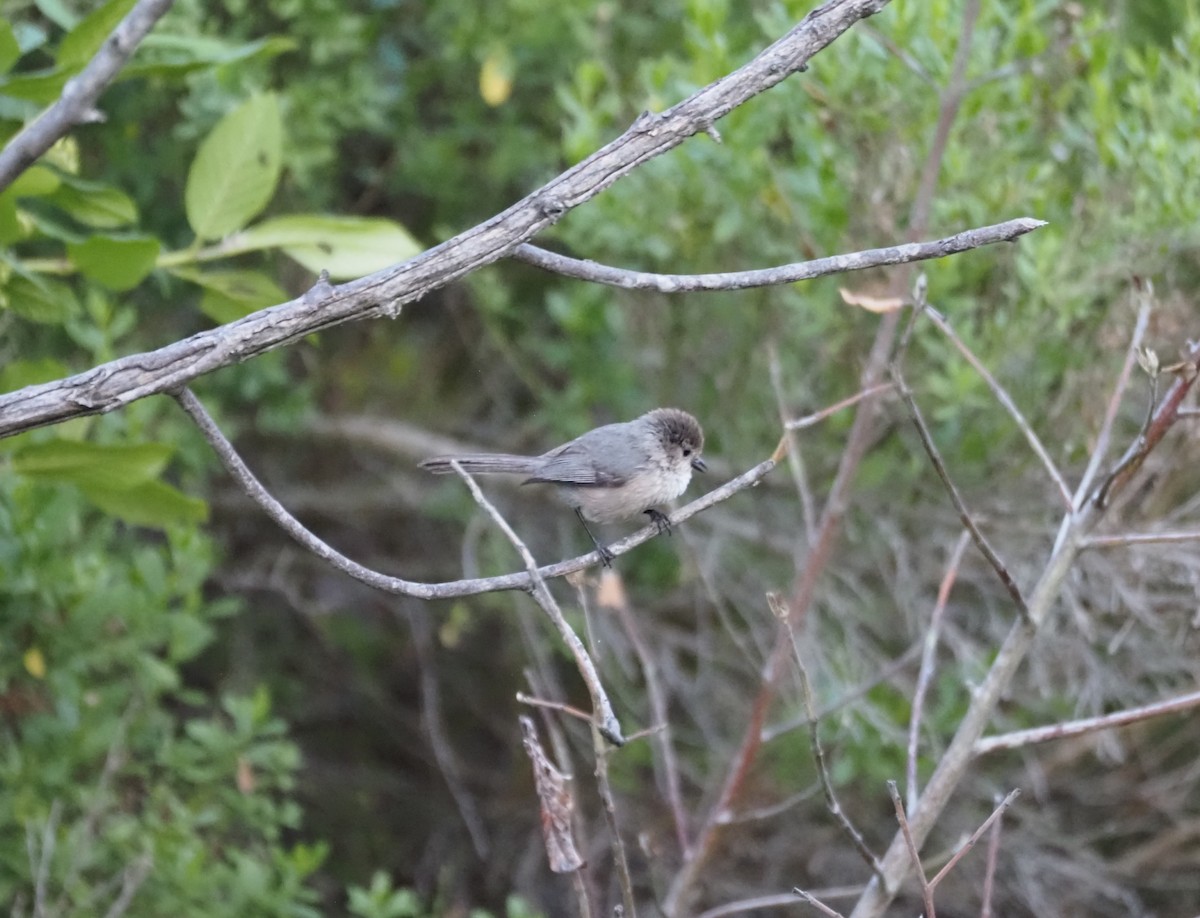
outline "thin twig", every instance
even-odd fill
[[[822,902],[814,896],[798,887],[793,889],[794,894],[829,918],[843,918],[842,914],[838,912]]]
[[[1000,835],[1001,835],[1002,820],[996,820],[992,826],[989,838],[982,891],[982,902],[980,918],[992,918],[992,903],[994,891],[996,870],[998,864]]]
[[[668,294],[692,292],[737,290],[794,283],[830,275],[939,258],[1002,242],[1010,242],[1047,224],[1043,221],[1031,218],[1020,218],[973,229],[938,240],[915,242],[756,270],[691,275],[650,273],[613,267],[554,253],[529,244],[522,244],[513,251],[512,257],[548,271],[576,279],[628,289],[652,290]]]
[[[980,739],[974,744],[973,755],[979,756],[1000,750],[1011,750],[1034,744],[1122,726],[1148,719],[1189,710],[1200,706],[1200,692],[1193,693],[1114,713],[1036,728],[1032,728]]]
[[[636,918],[636,906],[626,852],[617,817],[615,796],[612,790],[608,768],[609,747],[603,740],[599,729],[593,723],[592,734],[595,765],[594,773],[605,819],[609,832],[614,866],[621,895],[624,913],[632,918]],[[591,630],[589,615],[588,635],[589,649],[594,656],[598,656],[598,648]],[[586,596],[583,586],[577,580],[575,584],[581,605],[586,609]]]
[[[565,703],[534,697],[518,691],[515,698],[518,702],[526,705],[560,712],[590,724],[593,718],[586,712]]]
[[[815,529],[816,511],[801,452],[799,440],[793,429],[788,426],[788,412],[784,390],[781,365],[775,340],[770,340],[767,347],[769,376],[775,396],[777,408],[787,444],[787,457],[789,468],[801,507],[801,520],[807,545],[812,545],[815,539]]]
[[[620,727],[594,665],[586,649],[567,621],[540,574],[534,556],[504,518],[486,498],[471,475],[466,472],[457,461],[452,460],[450,464],[467,486],[476,503],[483,509],[519,553],[534,584],[530,594],[551,620],[571,652],[592,698],[594,723],[602,735],[618,747],[624,743]]]
[[[1174,367],[1175,379],[1150,417],[1149,422],[1108,474],[1089,500],[1102,511],[1108,506],[1112,495],[1125,486],[1175,423],[1178,411],[1200,377],[1200,342],[1194,342],[1189,345],[1186,359]]]
[[[893,383],[881,383],[862,390],[854,395],[830,405],[823,409],[799,419],[786,421],[785,428],[790,431],[802,430],[815,425],[833,415],[864,400],[894,388]]]
[[[637,624],[637,616],[632,614],[625,592],[621,591],[620,597],[613,605],[619,621],[629,639],[641,667],[648,697],[652,722],[662,727],[655,732],[652,747],[655,751],[655,763],[661,774],[667,802],[671,812],[680,854],[685,855],[689,847],[689,833],[680,780],[679,769],[671,733],[667,697],[660,678],[657,663]]]
[[[1011,791],[993,811],[991,815],[985,820],[942,868],[929,882],[931,892],[949,872],[974,846],[991,825],[999,820],[1003,814],[1012,804],[1020,794],[1020,788]]]
[[[854,688],[844,693],[817,712],[818,719],[824,719],[841,709],[865,696],[874,688],[890,678],[908,665],[919,656],[923,643],[918,641],[913,643],[900,655],[876,671],[872,678],[865,680]],[[762,742],[767,743],[783,734],[807,725],[811,720],[806,713],[763,729]]]
[[[739,915],[749,912],[756,912],[761,909],[776,908],[794,910],[799,892],[794,891],[789,893],[759,896],[728,903],[703,911],[694,918],[726,918],[733,915]],[[807,894],[812,899],[829,898],[834,896],[851,897],[862,891],[860,887],[837,887],[811,892]]]
[[[621,836],[617,819],[615,798],[613,794],[608,774],[608,759],[611,749],[605,742],[598,727],[593,723],[593,746],[595,758],[595,776],[605,818],[611,838],[611,846],[618,884],[621,891],[624,914],[632,918],[636,918],[636,909],[630,873],[623,840]]]
[[[66,83],[59,99],[7,142],[0,154],[0,191],[7,189],[11,183],[75,125],[95,118],[94,107],[96,100],[124,66],[138,45],[171,6],[173,0],[139,0],[104,42],[86,66]]]
[[[788,632],[800,681],[803,702],[809,719],[810,745],[828,810],[864,861],[878,875],[882,869],[878,859],[867,845],[864,838],[845,814],[836,797],[819,737],[819,721],[816,716],[816,709],[811,685],[795,633],[788,621],[787,609],[781,598],[773,594],[768,594],[767,599],[774,615]]]
[[[1096,536],[1090,536],[1082,542],[1082,548],[1086,549],[1095,548],[1109,548],[1151,544],[1176,543],[1185,543],[1200,541],[1200,530],[1185,530],[1144,533],[1130,533]]]
[[[1131,377],[1136,358],[1149,325],[1149,318],[1154,307],[1153,288],[1148,282],[1139,282],[1135,281],[1131,293],[1139,305],[1130,343],[1111,395],[1087,466],[1073,497],[1072,507],[1081,508],[1085,495],[1091,491],[1093,481],[1098,473],[1108,448],[1110,438],[1119,409]]]
[[[896,817],[905,841],[911,860],[913,871],[916,875],[920,886],[925,907],[924,918],[936,918],[936,914],[933,901],[933,889],[926,876],[920,860],[918,846],[915,840],[895,780],[888,780],[887,785],[894,806]]]
[[[963,531],[953,549],[937,594],[936,601],[924,639],[922,657],[916,688],[913,697],[908,736],[906,793],[908,809],[915,810],[919,799],[918,766],[919,735],[924,701],[933,677],[942,619],[966,548],[970,541],[970,533]]]
[[[532,590],[535,582],[529,571],[485,578],[472,578],[440,583],[423,583],[386,575],[353,561],[334,549],[306,528],[273,497],[252,473],[196,397],[187,388],[172,393],[199,428],[225,468],[248,497],[290,536],[306,549],[335,568],[361,582],[385,592],[425,599],[452,598],[506,590]],[[675,525],[757,483],[775,468],[777,460],[769,459],[669,515],[670,522]],[[543,580],[561,577],[600,564],[600,553],[593,551],[579,557],[538,568],[535,573]],[[650,525],[608,546],[613,556],[619,556],[658,535],[658,526]]]
[[[1041,462],[1060,493],[1067,508],[1073,507],[1073,498],[1069,487],[1033,428],[1008,393],[988,369],[961,339],[945,317],[933,308],[926,308],[923,314],[943,333],[983,379],[995,397],[1010,415]]]
[[[420,690],[420,704],[424,726],[436,762],[470,838],[475,853],[481,862],[486,862],[490,854],[490,844],[485,824],[463,778],[459,762],[445,729],[442,713],[441,694],[435,667],[433,638],[427,608],[417,607],[410,610],[408,616],[416,657]]]
[[[898,390],[908,409],[911,418],[927,454],[958,512],[961,521],[971,535],[973,541],[998,576],[1023,616],[1028,617],[1028,607],[1025,600],[1007,568],[981,531],[948,473],[930,432],[912,394],[900,373],[898,366],[893,364],[893,378]]]
[[[137,891],[147,878],[153,867],[153,857],[148,853],[144,853],[131,864],[126,867],[122,873],[121,891],[107,912],[104,918],[121,918],[128,910]]]

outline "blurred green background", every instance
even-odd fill
[[[102,915],[127,887],[129,915],[560,915],[573,909],[569,884],[547,870],[514,693],[531,685],[587,706],[568,656],[520,594],[429,604],[375,593],[305,555],[233,488],[206,445],[169,398],[148,398],[122,411],[0,441],[0,895],[17,914]],[[742,64],[805,15],[807,2],[670,0],[657,4],[360,0],[179,0],[100,102],[106,120],[78,128],[0,199],[0,392],[156,347],[305,291],[323,264],[312,240],[331,232],[346,277],[397,261],[488,218],[618,135],[644,110],[660,111]],[[672,297],[583,284],[503,261],[407,307],[397,321],[350,324],[197,381],[195,388],[272,492],[320,536],[361,563],[417,581],[506,572],[520,563],[459,486],[415,469],[433,434],[483,449],[538,452],[596,425],[674,404],[703,419],[714,483],[767,457],[780,437],[780,409],[796,418],[854,393],[880,317],[844,304],[837,289],[871,290],[896,275],[881,272],[757,290]],[[1050,224],[1020,241],[922,265],[933,302],[1014,397],[1072,481],[1082,471],[1132,331],[1131,277],[1152,279],[1159,301],[1147,340],[1168,362],[1195,336],[1200,204],[1200,6],[1195,2],[983,2],[924,239],[1024,215]],[[962,0],[897,1],[822,52],[809,68],[720,121],[721,144],[699,135],[573,211],[537,242],[621,267],[677,273],[741,270],[905,241],[960,35]],[[1195,718],[982,761],[929,848],[938,852],[987,815],[994,793],[1025,787],[1001,853],[996,900],[1005,914],[1193,915],[1200,907]],[[895,829],[883,781],[901,776],[914,666],[886,667],[919,640],[959,524],[896,401],[888,399],[804,637],[821,703],[865,689],[824,725],[843,804],[877,848]],[[689,812],[698,820],[737,741],[774,631],[763,592],[788,587],[808,552],[801,502],[785,468],[769,481],[618,561],[627,603],[661,673]],[[1200,671],[1195,615],[1200,566],[1182,546],[1086,557],[996,729],[1125,708],[1193,687]],[[1037,574],[1061,509],[1040,467],[976,373],[930,325],[918,327],[907,373],[955,479],[1023,584]],[[728,830],[701,897],[709,905],[766,892],[863,882],[866,872],[814,796]],[[6,0],[0,38],[0,132],[9,136],[53,98],[131,3]],[[1013,614],[989,569],[969,552],[952,604],[925,730],[927,775]],[[644,740],[611,761],[639,894],[660,896],[680,858],[656,760]],[[1195,433],[1181,432],[1154,458],[1136,498],[1113,510],[1113,528],[1195,519]],[[626,729],[653,723],[629,626],[597,609],[587,624]],[[544,562],[583,551],[575,520],[546,496],[493,484],[488,492]],[[806,732],[780,730],[755,770],[744,805],[765,808],[812,786]],[[608,902],[613,884],[583,729],[568,723],[594,894]],[[845,412],[801,436],[805,474],[818,505],[830,486],[851,420]],[[982,858],[938,892],[947,914],[977,914]],[[1137,379],[1117,429],[1123,446],[1144,415],[1145,380]],[[789,685],[771,720],[785,725],[801,708]],[[270,154],[228,169],[242,141]],[[574,592],[555,587],[583,629]]]

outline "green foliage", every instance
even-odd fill
[[[183,687],[179,669],[212,643],[216,623],[236,610],[234,603],[206,601],[200,588],[212,564],[212,545],[189,527],[171,526],[158,543],[147,541],[89,509],[73,490],[55,485],[63,479],[94,487],[133,485],[158,473],[168,453],[157,447],[125,448],[119,463],[103,462],[94,444],[51,442],[25,447],[0,474],[0,566],[9,574],[0,581],[0,602],[6,637],[0,650],[0,701],[6,713],[0,766],[0,898],[19,909],[66,916],[104,913],[129,883],[135,914],[225,915],[230,913],[290,916],[316,915],[313,894],[303,883],[324,857],[319,847],[284,845],[281,834],[299,824],[299,810],[289,797],[300,758],[262,690],[250,698],[226,697],[219,710],[208,711],[205,697]]]

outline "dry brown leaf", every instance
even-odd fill
[[[839,288],[839,293],[846,304],[860,307],[874,313],[886,313],[898,310],[904,306],[905,302],[904,297],[888,296],[877,296],[852,291],[846,288]]]

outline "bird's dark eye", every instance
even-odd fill
[[[687,457],[691,455],[692,451],[690,448],[684,447],[683,452],[683,457]]]

